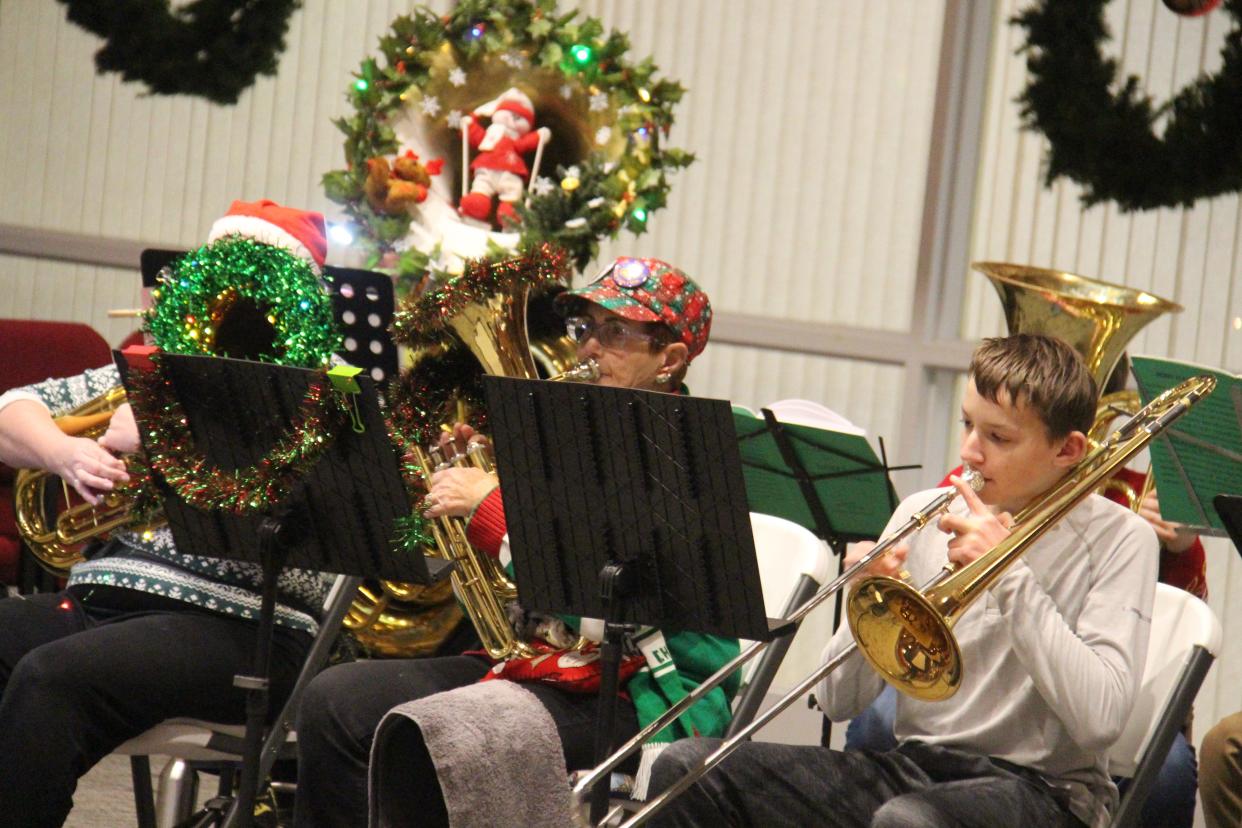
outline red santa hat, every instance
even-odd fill
[[[533,125],[535,120],[533,104],[528,96],[518,89],[511,87],[495,99],[480,106],[474,110],[475,114],[486,117],[491,117],[497,110],[507,110],[527,120],[528,124]]]
[[[256,202],[234,201],[225,216],[214,222],[207,238],[208,244],[228,235],[237,234],[259,242],[284,249],[312,264],[316,272],[321,272],[326,258],[327,245],[324,218],[320,213],[282,206],[271,200],[264,199]]]

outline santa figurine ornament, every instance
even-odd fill
[[[534,130],[535,113],[532,102],[526,94],[515,88],[509,88],[496,98],[473,109],[473,115],[462,118],[463,166],[470,147],[479,152],[469,166],[471,177],[470,191],[462,195],[459,212],[467,221],[490,228],[493,198],[499,198],[495,221],[502,227],[516,223],[518,218],[513,205],[522,198],[526,181],[537,174],[544,147],[551,137],[551,131],[545,127]],[[536,152],[532,170],[528,170],[524,156],[532,151]],[[477,123],[481,117],[490,121],[486,128]]]

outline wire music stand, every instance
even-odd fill
[[[361,375],[352,401],[357,428],[344,416],[333,439],[306,471],[291,482],[283,499],[242,515],[218,508],[206,512],[186,502],[158,475],[152,472],[178,550],[198,556],[235,558],[259,563],[263,571],[262,605],[257,633],[253,675],[237,675],[233,684],[246,690],[246,732],[241,781],[231,808],[206,815],[200,825],[222,820],[228,825],[251,825],[268,703],[269,658],[278,576],[286,565],[315,570],[430,584],[447,575],[450,563],[416,554],[392,554],[396,519],[409,513],[409,502],[400,472],[397,451],[388,438],[374,382]],[[255,362],[208,357],[163,354],[159,365],[186,414],[194,445],[212,468],[235,470],[258,464],[296,421],[311,383],[327,381],[320,372]],[[151,369],[141,348],[114,354],[140,423],[152,413],[146,406],[159,403],[133,394],[134,372]]]
[[[483,378],[502,486],[519,600],[527,609],[605,619],[605,637],[601,651],[602,668],[596,735],[596,759],[602,761],[613,749],[619,662],[625,635],[644,625],[758,640],[784,633],[789,625],[766,618],[737,443],[728,402],[632,390],[487,376]],[[598,822],[606,808],[607,785],[599,784],[592,795],[592,820]]]

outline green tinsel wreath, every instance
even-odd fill
[[[1024,126],[1041,133],[1050,141],[1045,180],[1047,187],[1064,175],[1083,186],[1082,201],[1088,205],[1112,199],[1125,211],[1193,204],[1196,200],[1242,190],[1242,0],[1225,0],[1223,7],[1235,23],[1225,38],[1222,67],[1216,74],[1201,76],[1159,107],[1140,91],[1138,77],[1128,76],[1116,95],[1109,90],[1118,78],[1117,61],[1101,57],[1100,44],[1110,37],[1104,22],[1105,0],[1041,0],[1011,21],[1027,30],[1026,55],[1030,79],[1019,99]],[[1169,116],[1163,137],[1156,136],[1152,124],[1167,111]]]
[[[410,229],[411,216],[377,213],[365,196],[368,160],[396,154],[400,148],[393,123],[413,106],[421,106],[427,120],[439,123],[448,117],[433,90],[457,88],[456,72],[464,90],[471,75],[492,62],[558,73],[566,99],[584,100],[615,110],[615,119],[600,128],[611,136],[575,164],[546,166],[531,187],[529,205],[516,205],[522,220],[522,243],[528,248],[549,241],[565,249],[580,270],[596,255],[600,238],[613,237],[623,228],[640,235],[645,229],[649,214],[665,205],[670,185],[667,175],[693,162],[693,154],[662,144],[673,123],[673,108],[685,91],[678,83],[658,78],[652,60],[629,61],[629,39],[620,32],[605,33],[598,18],[577,19],[577,12],[558,13],[556,0],[460,0],[443,18],[423,7],[395,20],[390,31],[380,39],[381,60],[365,59],[348,94],[355,113],[334,122],[345,135],[345,169],[327,172],[322,178],[327,198],[342,205],[358,229],[357,242],[369,255],[368,266],[376,267],[387,254],[399,254],[394,268],[400,285],[415,283],[430,271],[440,282],[453,274],[436,272],[431,252],[400,244]],[[613,152],[598,150],[606,144]]]
[[[104,38],[107,44],[94,55],[98,73],[120,72],[125,81],[142,81],[156,94],[185,94],[199,96],[221,104],[235,104],[241,92],[253,84],[258,74],[274,75],[291,14],[300,6],[300,0],[194,0],[173,12],[169,0],[58,0],[68,7],[68,20]]]
[[[144,322],[156,345],[168,353],[213,355],[213,336],[222,316],[227,315],[229,304],[243,297],[265,311],[274,332],[273,352],[257,355],[264,361],[282,365],[312,368],[326,365],[342,339],[333,316],[331,299],[309,263],[285,250],[238,236],[227,236],[178,258],[162,275],[152,297],[156,300]]]

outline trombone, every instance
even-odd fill
[[[1162,393],[1087,455],[1069,474],[1016,517],[1010,535],[978,559],[959,569],[948,563],[921,591],[896,578],[867,577],[850,593],[847,615],[855,641],[820,667],[775,704],[706,757],[702,764],[645,804],[643,808],[622,824],[622,828],[640,825],[714,767],[743,742],[859,650],[883,678],[903,693],[924,700],[945,700],[961,686],[962,658],[951,629],[961,614],[1039,538],[1145,446],[1215,387],[1215,378],[1205,375],[1191,378]],[[829,586],[854,573],[855,565]],[[725,669],[737,667],[732,661]]]
[[[770,642],[758,641],[751,644],[672,706],[661,716],[642,729],[600,764],[578,780],[574,788],[575,799],[581,806],[596,784],[643,745],[653,735],[671,723],[697,701],[726,680],[738,669],[768,647]],[[958,493],[951,489],[940,494],[909,518],[903,525],[883,539],[860,559],[811,596],[786,619],[787,625],[795,628],[809,614],[830,597],[842,589],[855,575],[948,509]],[[982,475],[966,466],[962,478],[977,492],[985,485]]]

